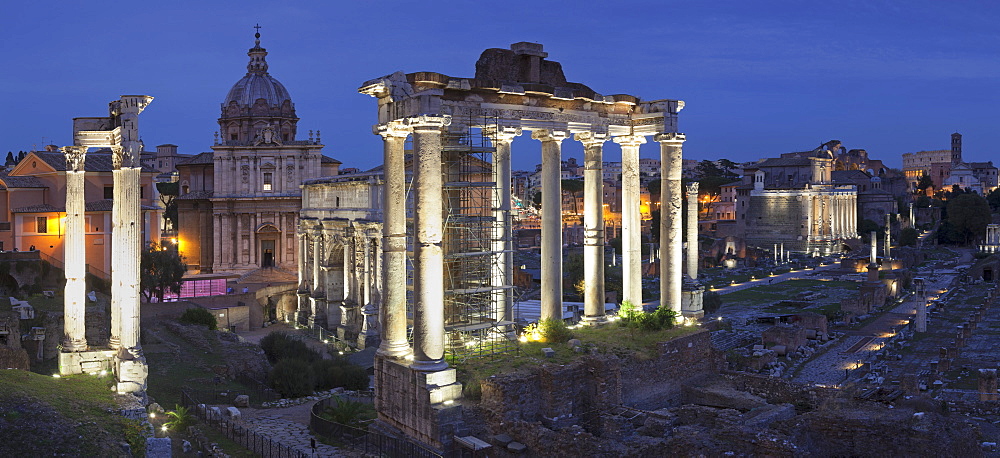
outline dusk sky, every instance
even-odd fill
[[[39,149],[45,144],[70,145],[72,117],[105,116],[107,103],[123,94],[147,94],[156,98],[140,118],[140,132],[148,151],[163,143],[177,144],[181,153],[210,151],[222,101],[231,86],[245,74],[255,24],[259,22],[270,71],[290,92],[299,117],[299,137],[304,140],[308,130],[321,130],[325,154],[343,161],[343,167],[369,168],[381,164],[381,140],[370,132],[376,117],[376,100],[356,92],[363,81],[396,72],[432,71],[458,77],[473,77],[477,58],[485,48],[505,48],[519,40],[542,43],[551,60],[560,62],[568,80],[582,83],[603,94],[628,93],[644,99],[679,99],[687,102],[678,124],[687,137],[684,158],[748,161],[792,151],[806,151],[834,138],[899,168],[903,152],[948,148],[952,131],[964,134],[965,160],[992,161],[1000,136],[997,108],[1000,104],[1000,4],[994,2],[888,1],[805,2],[801,1],[559,1],[499,2],[296,1],[44,2],[6,2],[0,24],[3,67],[0,77],[3,104],[0,152]],[[525,135],[514,142],[514,168],[531,169],[540,161],[538,142]],[[566,140],[565,157],[582,157],[580,145]],[[610,141],[605,148],[605,160],[619,160],[621,151]],[[659,157],[655,143],[643,146],[642,157]]]

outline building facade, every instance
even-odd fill
[[[337,174],[340,162],[323,156],[319,133],[310,132],[307,140],[298,140],[296,110],[285,87],[268,73],[267,51],[261,48],[258,33],[255,46],[249,50],[248,73],[230,89],[222,104],[218,131],[212,153],[203,153],[178,164],[180,195],[177,200],[179,219],[179,250],[193,273],[220,272],[244,272],[263,267],[277,267],[295,271],[297,265],[298,247],[295,236],[301,197],[300,184],[305,180]]]

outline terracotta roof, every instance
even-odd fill
[[[58,207],[48,204],[33,205],[11,209],[13,213],[35,213],[58,212],[64,212],[66,207]],[[109,198],[96,201],[86,202],[85,207],[85,211],[92,212],[112,211],[113,201]],[[141,205],[140,210],[157,210],[157,207],[145,205]]]
[[[8,175],[6,176],[0,177],[0,179],[7,188],[45,188],[48,186],[36,177],[32,176],[12,176]]]
[[[325,163],[323,164],[329,163],[342,164],[342,162],[340,161],[324,155],[322,155],[321,158],[321,163]]]
[[[86,154],[85,161],[85,172],[109,172],[113,171],[112,154],[103,152],[104,150],[99,150],[96,152],[90,152]],[[66,171],[65,157],[63,153],[59,152],[34,152],[33,154],[57,171]],[[144,165],[142,165],[142,172],[157,172],[156,170]]]
[[[191,165],[210,164],[214,164],[213,153],[211,152],[204,152],[196,155],[188,159],[178,162],[177,165]]]
[[[772,167],[795,166],[807,166],[812,164],[811,158],[801,157],[790,157],[786,158],[770,158],[758,164],[757,167]]]

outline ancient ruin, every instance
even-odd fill
[[[677,115],[684,105],[680,100],[645,101],[630,95],[602,96],[583,84],[567,81],[558,62],[549,61],[540,44],[521,42],[508,49],[488,49],[479,57],[474,78],[458,78],[430,72],[395,73],[363,83],[359,91],[378,98],[378,122],[373,131],[384,139],[384,178],[386,185],[383,222],[384,290],[382,309],[382,342],[376,364],[376,403],[381,424],[439,448],[451,442],[458,413],[453,403],[462,390],[444,359],[445,346],[456,344],[460,322],[475,323],[480,312],[451,313],[457,295],[482,292],[500,301],[507,301],[498,291],[510,288],[510,264],[503,259],[507,250],[510,219],[502,205],[488,215],[499,229],[494,246],[479,251],[449,240],[463,240],[457,228],[447,226],[442,217],[447,205],[449,219],[456,213],[450,201],[452,182],[442,182],[442,164],[451,163],[450,155],[463,155],[462,133],[473,129],[488,139],[488,148],[494,151],[492,167],[495,179],[501,180],[509,166],[511,140],[526,129],[542,144],[542,280],[541,319],[562,319],[562,235],[560,166],[562,142],[572,136],[586,146],[585,208],[601,208],[600,184],[603,143],[612,138],[623,147],[623,171],[630,174],[622,201],[639,202],[639,190],[627,164],[637,163],[638,147],[648,135],[660,143],[663,207],[660,225],[662,266],[660,304],[680,313],[682,288],[681,149],[685,136],[677,132]],[[584,323],[603,323],[603,295],[601,291],[604,237],[600,223],[585,219],[587,297]],[[641,281],[638,214],[622,225],[628,253],[625,271],[626,299],[641,303],[636,290]],[[498,261],[492,275],[455,282],[453,257],[485,255]],[[413,135],[413,238],[407,240],[404,179],[406,156],[404,140]],[[506,302],[491,306],[492,335],[476,335],[468,346],[512,332]],[[412,290],[413,346],[407,340],[406,246],[413,248]],[[483,184],[497,190],[508,188],[506,182]]]
[[[68,168],[67,175],[67,273],[64,346],[59,358],[60,374],[93,373],[113,368],[119,393],[142,393],[146,387],[147,369],[139,339],[139,310],[140,298],[139,281],[143,223],[140,210],[140,188],[139,184],[141,144],[138,133],[138,116],[153,99],[149,96],[124,96],[110,103],[110,116],[101,118],[74,118],[74,146],[64,148]],[[81,287],[85,272],[82,235],[84,162],[86,150],[91,147],[111,148],[114,167],[114,195],[112,211],[112,273],[113,277],[111,313],[110,348],[89,349],[84,335],[85,285]],[[78,237],[70,237],[70,228],[77,228]]]

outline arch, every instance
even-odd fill
[[[280,233],[281,231],[274,224],[269,222],[265,222],[258,225],[254,232],[259,234],[264,233]]]

